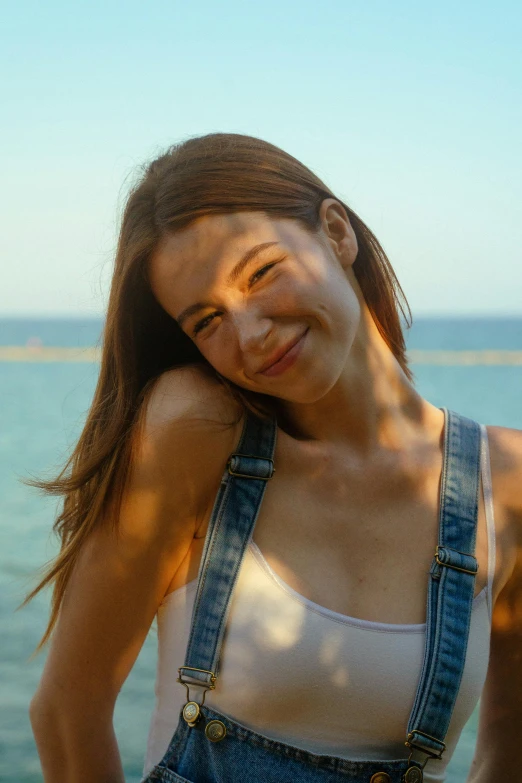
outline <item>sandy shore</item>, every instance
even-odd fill
[[[435,350],[412,350],[407,353],[412,364],[461,365],[522,365],[522,351],[510,350],[467,350],[457,351]],[[44,346],[0,346],[0,362],[96,362],[100,360],[100,350],[94,347],[82,348],[48,347]]]
[[[95,362],[100,360],[100,350],[92,347],[82,348],[49,347],[41,346],[0,346],[0,362]]]

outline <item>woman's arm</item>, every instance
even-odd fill
[[[209,495],[216,494],[227,457],[234,449],[236,428],[224,425],[232,420],[230,406],[223,403],[223,387],[193,369],[185,368],[164,373],[154,386],[133,444],[132,466],[115,532],[109,518],[103,521],[82,546],[64,597],[40,683],[31,703],[30,715],[46,783],[124,783],[123,771],[112,722],[116,698],[135,661],[172,578],[190,552],[201,509],[209,508]]]
[[[490,655],[487,677],[481,698],[478,734],[475,754],[467,783],[493,783],[522,780],[520,755],[522,750],[522,431],[504,428],[493,428],[495,433],[497,460],[501,464],[502,479],[497,483],[502,493],[502,501],[512,534],[511,538],[514,551],[514,565],[511,575],[498,597],[493,610]]]
[[[54,706],[52,701],[36,700],[31,703],[30,718],[45,781],[56,783],[67,783],[71,781],[96,781],[100,783],[125,783],[124,773],[112,722],[112,716],[103,714],[107,704],[97,705],[93,700],[85,699],[81,694],[76,709],[71,702],[65,710]]]

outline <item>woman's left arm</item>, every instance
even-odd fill
[[[495,602],[492,618],[490,657],[486,681],[481,697],[478,732],[476,748],[467,783],[497,783],[501,781],[522,781],[522,431],[495,427],[493,440],[495,444],[497,465],[501,471],[497,473],[497,486],[501,493],[501,501],[510,532],[509,538],[514,549],[514,566],[510,576]],[[495,478],[493,473],[493,488],[495,493]],[[492,472],[494,453],[492,449]]]

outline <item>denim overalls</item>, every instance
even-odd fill
[[[238,450],[228,460],[216,499],[202,554],[185,664],[178,669],[180,686],[187,689],[187,701],[179,715],[178,726],[160,763],[154,767],[141,782],[161,781],[168,783],[416,783],[422,782],[425,763],[436,765],[445,748],[444,741],[460,685],[466,654],[477,566],[475,552],[480,466],[480,424],[443,407],[445,415],[444,457],[440,497],[441,512],[438,545],[429,572],[425,650],[421,675],[405,735],[404,758],[388,760],[351,760],[316,754],[269,738],[204,705],[204,692],[217,686],[220,657],[231,598],[241,562],[251,538],[267,482],[274,473],[275,419],[262,420],[248,412]]]

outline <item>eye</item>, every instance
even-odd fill
[[[265,272],[276,264],[278,262],[271,262],[262,267],[253,274],[249,279],[249,287],[264,275]]]
[[[199,321],[195,326],[193,330],[193,335],[196,335],[209,324],[214,317],[217,313],[212,313],[207,316]]]
[[[276,261],[268,263],[256,271],[249,279],[249,288],[258,280],[262,278],[267,271],[281,261],[283,258]],[[221,314],[217,311],[210,314],[199,321],[195,326],[193,330],[193,336],[195,336],[209,325],[215,316]]]

